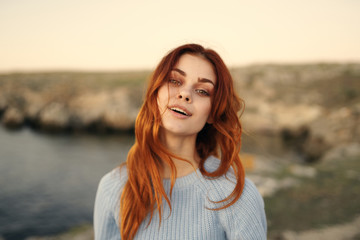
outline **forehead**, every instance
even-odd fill
[[[179,69],[186,73],[186,76],[197,79],[200,78],[205,78],[210,80],[214,82],[215,84],[216,80],[216,76],[214,71],[213,66],[208,60],[203,57],[195,55],[187,54],[185,54],[181,56],[177,62],[174,67]]]

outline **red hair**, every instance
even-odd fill
[[[166,55],[157,66],[150,79],[143,104],[137,117],[135,125],[135,143],[129,151],[126,163],[128,176],[128,180],[124,187],[120,200],[120,230],[122,239],[133,239],[140,225],[149,213],[151,222],[154,210],[159,211],[160,221],[162,214],[161,208],[163,197],[171,208],[171,203],[163,187],[161,175],[163,164],[168,164],[171,168],[171,187],[170,196],[176,177],[176,169],[171,157],[185,160],[171,154],[160,141],[159,132],[161,117],[157,103],[157,94],[160,87],[167,82],[171,70],[183,54],[190,54],[203,57],[212,64],[216,77],[215,91],[212,100],[211,117],[213,124],[206,124],[198,134],[196,141],[196,149],[200,157],[199,170],[206,177],[215,178],[226,174],[230,167],[234,170],[237,181],[233,192],[220,202],[227,202],[223,206],[212,210],[219,210],[230,206],[240,198],[244,185],[244,170],[239,157],[242,129],[239,119],[238,112],[243,109],[243,101],[239,98],[234,90],[233,82],[230,72],[218,54],[214,51],[195,44],[186,44],[173,50]],[[204,163],[207,157],[211,155],[219,157],[220,150],[221,162],[217,170],[213,172],[207,172],[204,167]]]

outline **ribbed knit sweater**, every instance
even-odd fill
[[[215,208],[222,205],[213,203],[209,200],[216,201],[223,200],[233,191],[235,184],[235,177],[231,168],[225,176],[213,179],[205,178],[198,169],[187,176],[177,178],[174,187],[171,199],[172,212],[166,202],[162,205],[163,213],[161,223],[159,226],[159,215],[157,210],[155,210],[150,224],[147,228],[150,216],[143,221],[138,230],[135,239],[174,240],[196,240],[251,239],[255,239],[259,240],[266,239],[267,227],[263,199],[252,182],[246,178],[242,196],[232,205],[224,209],[214,211],[206,208]],[[126,167],[114,169],[103,177],[99,184],[96,197],[94,211],[94,226],[95,240],[111,240],[120,239],[119,222],[119,214],[120,198],[121,192],[127,180],[127,172]],[[205,161],[205,169],[210,172],[216,170],[221,160],[211,156]],[[170,186],[170,179],[164,179],[163,184],[165,189],[169,194]]]

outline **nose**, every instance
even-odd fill
[[[178,99],[184,100],[188,103],[191,103],[191,98],[190,94],[191,95],[188,91],[183,90],[179,92],[177,96]]]

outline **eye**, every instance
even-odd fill
[[[170,78],[172,79],[169,79],[169,84],[173,85],[174,86],[180,86],[181,85],[181,81],[174,79]]]
[[[205,90],[201,89],[197,89],[196,91],[199,95],[204,96],[209,96],[210,94]]]

